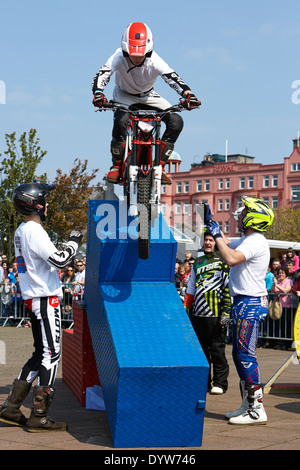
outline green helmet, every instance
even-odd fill
[[[266,231],[268,227],[272,225],[274,218],[274,213],[272,209],[263,201],[255,197],[247,196],[242,196],[242,201],[246,208],[247,212],[242,221],[245,228],[251,228],[257,231],[264,232]]]

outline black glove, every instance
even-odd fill
[[[79,246],[82,240],[83,236],[83,234],[79,231],[73,230],[75,231],[72,231],[68,238],[68,241],[74,242]]]
[[[107,98],[105,96],[102,91],[99,90],[95,92],[93,100],[93,104],[95,107],[99,107],[99,109],[102,109],[108,102]]]
[[[227,328],[227,327],[230,323],[230,316],[225,314],[222,314],[220,320],[220,324],[221,328]]]
[[[203,203],[204,209],[204,223],[205,225],[212,221],[212,215],[209,204],[205,203]]]
[[[187,110],[191,110],[197,108],[201,105],[201,103],[194,94],[190,93],[185,98],[185,105]]]

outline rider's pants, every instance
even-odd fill
[[[31,383],[37,378],[37,386],[53,386],[55,381],[61,353],[60,345],[61,335],[61,314],[60,303],[58,297],[44,297],[25,300],[26,313],[29,315],[31,323],[35,349],[31,358],[29,359],[20,372],[19,379]]]
[[[233,345],[232,354],[235,365],[240,378],[246,382],[246,384],[257,385],[261,384],[260,372],[257,360],[256,348],[258,333],[258,329],[260,325],[266,318],[268,311],[268,306],[267,297],[254,297],[238,295],[234,297],[232,308],[232,317],[233,323],[232,327]]]
[[[156,109],[163,110],[171,106],[171,104],[152,89],[147,93],[138,96],[129,94],[122,91],[117,86],[114,90],[113,99],[118,102],[131,107],[135,107],[137,109]],[[168,114],[163,118],[166,128],[161,140],[173,143],[177,140],[183,128],[183,120],[181,116],[175,112],[171,114]],[[114,121],[112,135],[114,141],[118,142],[122,142],[126,140],[126,134],[129,116],[128,113],[117,110],[114,114]]]

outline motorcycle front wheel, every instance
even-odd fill
[[[139,211],[138,218],[138,254],[140,259],[148,259],[150,255],[150,242],[151,210],[150,206],[151,186],[151,180],[152,176],[150,171],[147,176],[140,176],[138,182],[138,207]]]

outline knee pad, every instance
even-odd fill
[[[162,140],[161,145],[161,149],[160,158],[163,163],[167,162],[173,151],[174,147],[174,143],[170,142],[163,142]]]
[[[113,140],[111,142],[111,152],[113,161],[119,161],[123,159],[123,157],[125,149],[125,142],[117,142]]]

